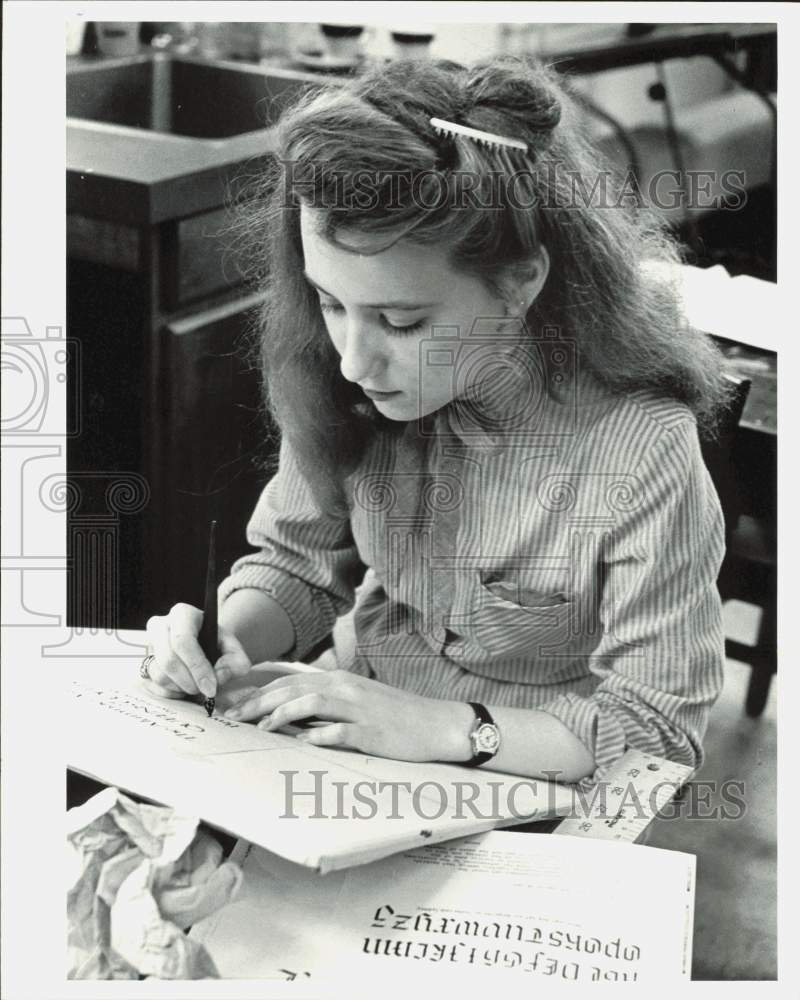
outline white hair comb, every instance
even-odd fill
[[[500,149],[515,149],[527,153],[528,149],[527,144],[519,140],[487,132],[437,118],[431,118],[430,123],[439,135],[448,135],[454,138],[459,136],[467,138],[473,141]]]

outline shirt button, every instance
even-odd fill
[[[433,637],[437,642],[442,643],[446,640],[446,631],[443,627],[438,625],[434,625],[432,629],[432,633]]]

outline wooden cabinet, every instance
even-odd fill
[[[238,272],[231,245],[229,214],[224,208],[179,220],[164,228],[163,258],[164,262],[163,305],[166,310],[175,310],[229,288],[238,280]]]
[[[262,411],[256,328],[260,296],[246,290],[237,267],[224,256],[226,216],[222,209],[149,227],[119,226],[78,215],[68,217],[68,335],[81,341],[80,394],[82,405],[80,433],[67,444],[68,472],[92,506],[68,513],[69,538],[78,537],[88,515],[97,522],[114,520],[114,553],[100,565],[74,558],[68,577],[69,624],[84,627],[141,628],[151,614],[162,613],[178,601],[202,603],[209,522],[218,519],[218,553],[225,566],[247,550],[244,528],[269,474],[267,467],[278,446]],[[109,483],[135,482],[144,499],[129,509],[107,510]]]
[[[209,523],[218,520],[218,557],[225,567],[245,551],[245,527],[267,475],[263,467],[272,452],[260,398],[260,379],[257,367],[257,318],[260,296],[247,296],[167,322],[161,331],[163,364],[162,375],[163,404],[157,421],[159,489],[163,522],[153,524],[152,548],[160,554],[155,566],[168,565],[169,571],[160,592],[164,609],[180,600],[202,605]]]

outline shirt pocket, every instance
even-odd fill
[[[540,657],[557,652],[569,643],[573,602],[566,592],[559,590],[534,590],[500,578],[489,581],[479,580],[475,589],[471,607],[462,614],[454,617],[449,627],[460,640],[465,652],[470,648],[489,656],[504,657],[519,655]]]

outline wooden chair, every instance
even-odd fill
[[[718,585],[723,602],[735,599],[761,607],[762,614],[755,646],[749,646],[731,639],[726,639],[726,657],[750,664],[752,671],[745,706],[746,713],[754,719],[762,713],[768,696],[772,675],[777,670],[776,651],[776,620],[777,588],[776,548],[771,527],[765,520],[748,511],[740,489],[741,472],[736,470],[736,440],[738,427],[750,387],[750,380],[728,375],[734,389],[733,402],[727,413],[718,437],[714,440],[701,440],[702,453],[719,495],[725,521],[726,553],[718,579]]]

